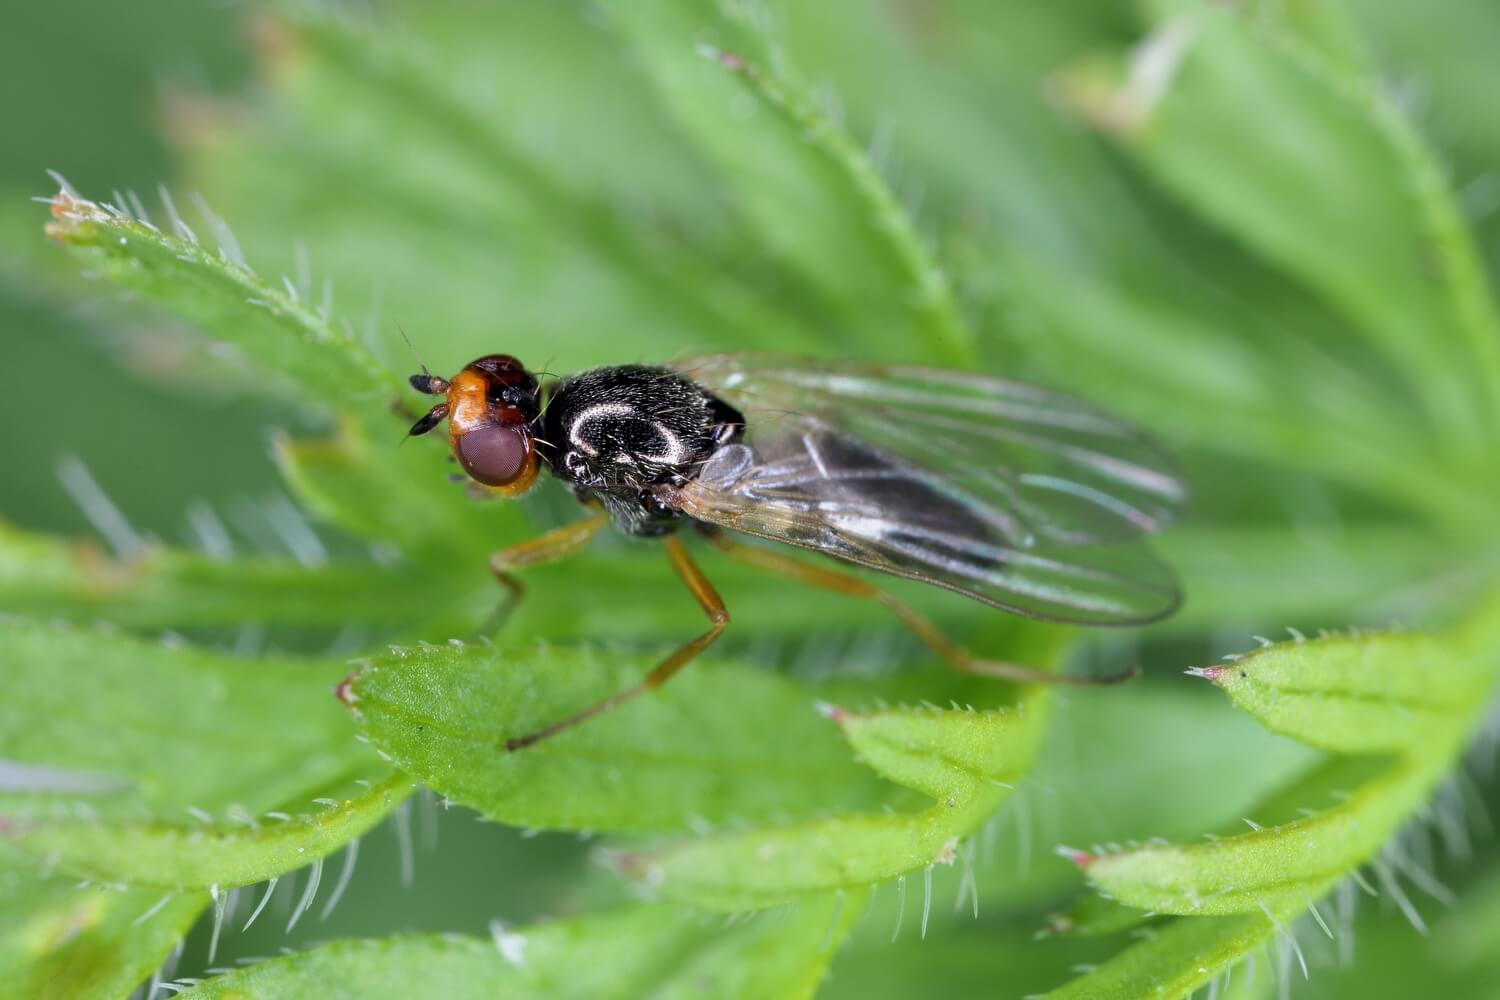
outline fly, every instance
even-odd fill
[[[409,379],[416,391],[445,397],[410,429],[425,435],[446,419],[452,452],[470,480],[502,496],[518,496],[534,484],[543,468],[570,488],[592,515],[491,555],[490,567],[515,604],[525,591],[512,571],[572,554],[609,522],[628,534],[661,538],[672,564],[709,619],[709,629],[662,660],[643,680],[542,729],[505,741],[508,751],[527,747],[662,685],[713,642],[730,621],[724,604],[675,533],[692,524],[730,557],[805,584],[880,603],[940,657],[962,671],[1033,683],[1109,683],[1127,675],[1094,679],[1053,675],[975,656],[946,638],[933,624],[862,576],[738,540],[744,534],[817,553],[836,561],[937,586],[1005,611],[1037,619],[1093,625],[1141,624],[1165,617],[1181,603],[1174,577],[1139,540],[1170,522],[1186,491],[1163,452],[1133,427],[1071,397],[1018,382],[943,370],[744,355],[707,356],[668,366],[627,365],[595,368],[544,385],[514,357],[496,354],[478,358],[449,380],[422,373]]]

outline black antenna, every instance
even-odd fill
[[[410,339],[399,322],[397,322],[398,331],[413,357],[417,362],[423,374],[430,377],[431,373],[415,349]]]

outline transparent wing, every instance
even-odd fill
[[[1179,593],[1171,575],[1136,538],[1167,523],[1185,495],[1162,452],[1127,425],[1069,397],[1021,384],[955,372],[797,361],[758,356],[719,356],[689,360],[675,366],[745,413],[745,441],[718,450],[694,481],[666,501],[698,520],[815,550],[881,571],[943,586],[997,607],[1033,617],[1098,624],[1139,622],[1158,618],[1176,608]]]
[[[743,411],[751,428],[788,415],[865,442],[948,495],[989,516],[1009,544],[1026,547],[1048,540],[1072,544],[1127,538],[1155,531],[1170,521],[1185,499],[1185,490],[1165,453],[1135,428],[1075,398],[1025,384],[960,372],[851,363],[807,362],[769,356],[723,355],[686,360],[678,368]]]

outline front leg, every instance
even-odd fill
[[[489,569],[496,579],[509,593],[488,620],[483,630],[485,634],[493,634],[501,629],[525,594],[525,584],[510,571],[555,561],[572,554],[586,545],[609,520],[608,516],[600,510],[586,518],[563,525],[536,537],[494,552],[489,559]]]

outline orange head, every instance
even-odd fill
[[[534,428],[540,409],[538,381],[516,358],[506,355],[486,355],[468,364],[450,380],[424,373],[411,376],[409,382],[418,392],[446,397],[412,426],[411,436],[424,435],[448,418],[450,445],[458,462],[472,479],[502,495],[515,496],[525,492],[537,479],[538,461]]]

